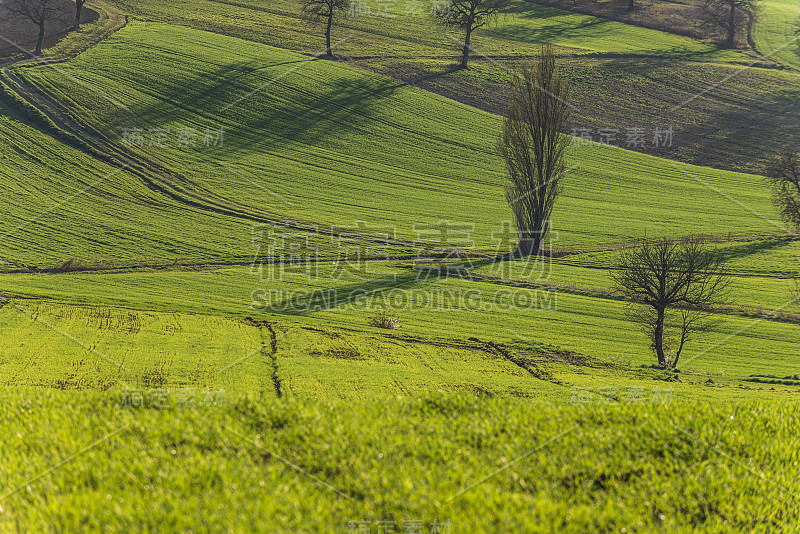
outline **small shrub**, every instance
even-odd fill
[[[391,316],[385,312],[382,312],[378,314],[369,318],[368,319],[368,324],[375,327],[392,330],[399,330],[401,326],[400,322],[398,317]]]

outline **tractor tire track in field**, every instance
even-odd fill
[[[141,179],[143,184],[151,190],[183,205],[232,217],[298,229],[304,229],[265,214],[250,211],[244,206],[228,201],[198,187],[183,175],[165,167],[146,157],[121,149],[104,135],[72,115],[55,100],[17,73],[4,68],[2,83],[40,113],[55,124],[57,128],[76,138],[80,144],[73,145],[90,156],[111,165],[122,167],[127,171]],[[187,185],[191,186],[192,190],[187,189]]]
[[[0,83],[55,125],[57,129],[69,138],[67,142],[73,147],[100,161],[123,168],[128,172],[138,177],[147,188],[181,205],[230,217],[303,232],[320,233],[319,225],[274,214],[221,197],[200,186],[182,174],[140,154],[122,149],[105,135],[72,114],[55,99],[17,73],[8,68],[2,68],[0,72]],[[345,231],[331,227],[325,234],[361,241],[400,246],[413,247],[419,244],[412,241],[384,238],[357,231]],[[48,135],[52,134],[21,118],[17,118]]]
[[[120,21],[121,14],[104,12],[102,21],[121,22],[113,27],[103,29],[78,42],[78,46],[61,56],[45,60],[38,58],[26,58],[10,62],[0,67],[0,83],[40,114],[45,122],[50,121],[57,130],[68,138],[65,142],[94,158],[109,164],[119,166],[140,178],[146,187],[183,205],[224,215],[299,230],[316,229],[313,225],[281,218],[225,199],[199,187],[184,176],[155,162],[149,158],[123,150],[103,134],[73,115],[55,99],[13,70],[17,67],[41,64],[52,65],[66,62],[95,45],[127,25],[127,19]],[[20,113],[14,113],[16,118],[49,136],[54,133],[24,118]],[[176,184],[191,185],[191,190]],[[101,11],[107,6],[99,5]]]
[[[392,380],[398,389],[405,395],[411,397],[413,396],[411,392],[401,381],[397,379]]]
[[[320,232],[319,225],[274,214],[221,197],[195,183],[182,174],[143,155],[123,149],[107,136],[73,114],[55,98],[14,70],[18,66],[31,66],[43,61],[39,58],[27,58],[0,65],[0,83],[43,117],[44,121],[52,123],[50,129],[34,123],[10,109],[17,119],[53,137],[52,125],[59,135],[66,137],[62,141],[92,157],[108,164],[120,167],[141,179],[143,184],[152,191],[185,206],[222,215],[299,231]],[[64,63],[95,45],[127,25],[127,15],[122,23],[101,30],[78,42],[78,47],[61,56],[46,60],[46,64]],[[331,227],[330,234],[361,241],[400,246],[414,246],[415,242],[382,238],[362,232],[344,231]],[[104,13],[103,21],[120,22],[121,13]]]
[[[277,396],[279,398],[283,396],[282,383],[279,374],[277,355],[278,346],[277,336],[273,326],[267,321],[257,321],[248,317],[245,322],[260,329],[262,341],[260,352],[265,361],[269,361],[272,371],[271,376],[271,380]],[[269,344],[267,341],[267,331],[269,334]]]
[[[525,371],[534,378],[552,383],[558,385],[565,385],[548,372],[532,364],[514,356],[511,352],[501,345],[489,341],[486,345],[489,351],[499,355],[504,359],[517,366]]]
[[[68,138],[64,141],[94,158],[109,164],[124,167],[126,171],[140,178],[145,186],[154,192],[163,195],[180,204],[222,215],[299,231],[319,232],[319,225],[280,216],[221,197],[195,183],[182,174],[147,157],[121,148],[107,136],[73,114],[55,98],[14,70],[18,66],[30,66],[42,61],[38,58],[26,59],[0,66],[0,82],[55,126],[57,130]],[[47,60],[47,64],[64,63],[127,25],[127,16],[121,24],[122,13],[109,11],[106,5],[98,4],[104,21],[119,22],[116,27],[104,28],[79,42],[75,50]],[[361,232],[343,231],[330,227],[330,234],[357,240],[402,246],[414,246],[415,242],[395,239],[387,239]],[[450,141],[438,137],[421,134],[395,122],[380,120],[387,125],[409,133],[445,143]],[[317,96],[285,82],[275,82],[280,86],[313,100]],[[344,106],[336,107],[358,115],[364,115],[359,110]],[[35,124],[30,124],[46,134],[53,135]],[[31,123],[20,117],[16,117],[24,122]]]

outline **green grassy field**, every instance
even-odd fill
[[[501,17],[484,38],[479,38],[479,48],[487,53],[519,54],[534,52],[541,42],[572,49],[578,53],[603,52],[646,52],[680,56],[705,55],[735,60],[739,56],[681,36],[559,10],[531,3],[524,3],[515,7],[514,11]],[[317,51],[325,48],[322,34],[310,33],[300,17],[299,5],[288,0],[280,0],[264,6],[255,2],[223,2],[215,0],[205,0],[186,2],[167,2],[114,0],[111,4],[121,10],[148,21],[162,21],[233,36],[294,50]],[[336,48],[344,54],[353,55],[366,48],[380,48],[385,55],[420,52],[429,56],[449,47],[455,57],[459,46],[452,40],[458,37],[445,35],[427,15],[430,11],[431,1],[420,3],[418,12],[410,2],[387,2],[364,1],[357,4],[364,14],[341,21],[338,32],[340,40],[353,36]]]
[[[216,215],[172,200],[149,189],[125,168],[101,162],[54,140],[31,127],[5,115],[0,115],[0,138],[3,142],[1,185],[8,195],[2,214],[2,240],[0,262],[6,269],[54,267],[76,257],[86,264],[114,265],[161,264],[181,257],[188,261],[243,261],[250,257],[250,223]],[[213,227],[213,234],[206,230]]]
[[[759,51],[766,56],[774,60],[796,69],[800,67],[800,48],[798,44],[799,38],[795,32],[800,14],[800,6],[796,1],[788,0],[769,0],[762,3],[760,18],[754,29],[753,36]]]
[[[474,239],[479,249],[492,249],[492,232],[500,232],[500,221],[509,219],[502,189],[504,165],[493,149],[500,118],[385,78],[335,63],[309,60],[302,55],[197,31],[150,24],[133,24],[62,68],[70,77],[42,68],[24,69],[24,76],[58,98],[98,134],[122,145],[124,129],[139,128],[145,131],[144,147],[132,147],[138,154],[174,171],[187,181],[176,187],[211,207],[214,199],[239,205],[245,213],[355,228],[358,220],[377,226],[396,225],[398,239],[420,239],[414,226],[444,220],[475,224]],[[756,177],[668,163],[660,159],[599,145],[575,148],[570,159],[571,174],[552,224],[558,232],[557,246],[588,246],[612,243],[643,236],[685,232],[760,234],[782,229],[774,218],[768,192]],[[177,147],[176,132],[182,128],[224,128],[225,139],[223,147]],[[93,94],[76,90],[73,79],[117,98],[130,112],[108,107]],[[170,147],[154,148],[146,132],[154,127],[172,131]],[[137,66],[146,60],[157,62],[144,73]],[[310,183],[316,184],[312,193],[298,186]],[[461,221],[463,212],[471,214],[468,221]],[[732,197],[750,210],[740,209]]]
[[[171,398],[171,408],[130,407],[105,395],[20,389],[3,391],[2,447],[26,452],[5,458],[1,484],[10,490],[4,494],[0,522],[5,532],[19,527],[59,531],[185,531],[189,530],[347,532],[363,521],[374,531],[380,520],[400,531],[417,526],[430,533],[434,522],[453,531],[585,532],[763,532],[790,531],[800,523],[796,503],[797,461],[796,406],[787,404],[684,404],[667,401],[630,404],[590,404],[569,407],[438,394],[355,403],[283,400],[257,395],[181,405]],[[61,466],[44,476],[38,476],[55,463]],[[83,451],[75,460],[64,457]]]
[[[499,18],[497,24],[475,34],[473,68],[467,72],[452,69],[458,58],[460,34],[443,32],[425,16],[411,16],[408,2],[365,4],[372,15],[346,19],[334,28],[335,49],[344,61],[432,91],[494,113],[503,113],[507,106],[506,91],[510,70],[535,57],[542,42],[557,44],[564,72],[572,84],[575,127],[608,128],[674,128],[676,143],[669,149],[647,146],[636,150],[686,162],[732,170],[759,172],[767,159],[792,141],[798,118],[794,110],[798,95],[798,74],[769,68],[740,68],[749,65],[775,66],[747,52],[719,49],[689,38],[523,2],[516,13]],[[249,1],[236,2],[194,1],[188,10],[185,2],[133,2],[114,0],[113,6],[142,20],[170,22],[307,53],[319,53],[323,47],[322,28],[310,27],[299,20],[299,6],[289,1],[265,5]]]
[[[503,67],[479,58],[469,72],[450,72],[452,39],[423,19],[406,15],[397,4],[391,17],[356,18],[337,31],[353,33],[340,48],[352,64],[311,58],[317,38],[298,22],[296,5],[196,1],[113,3],[139,19],[56,68],[31,64],[4,71],[3,78],[83,142],[68,145],[0,99],[0,184],[7,193],[0,219],[0,397],[0,444],[12,453],[0,460],[0,531],[349,532],[357,521],[388,521],[397,531],[449,521],[451,532],[790,532],[798,529],[796,403],[800,389],[796,288],[800,246],[777,219],[764,178],[600,145],[570,148],[568,177],[553,218],[552,260],[510,261],[503,165],[494,148],[502,118],[489,112],[509,78]],[[646,115],[654,97],[663,111],[752,59],[682,37],[527,4],[481,34],[477,45],[513,65],[547,41],[556,45],[565,71],[577,86],[576,104]],[[690,341],[678,373],[657,369],[645,335],[628,319],[628,304],[612,293],[611,277],[620,249],[633,239],[702,234],[724,253],[731,275],[730,298],[714,311],[711,331]],[[715,146],[746,154],[763,149],[759,131],[780,122],[773,144],[793,129],[792,114],[770,114],[772,104],[790,109],[796,100],[796,73],[756,68],[736,76],[723,100],[714,92],[671,116],[706,126]],[[687,143],[670,156],[716,164],[718,155]],[[748,138],[710,119],[723,103],[729,119],[753,126]],[[399,331],[373,327],[369,319],[384,309],[399,316]],[[301,265],[278,267],[267,262],[270,252],[297,254]],[[456,249],[472,259],[442,260]],[[751,102],[766,95],[773,99],[756,109]],[[603,115],[580,114],[602,126]],[[439,73],[416,85],[409,80]]]
[[[219,317],[156,313],[105,307],[85,307],[43,302],[13,302],[3,307],[2,335],[6,348],[3,355],[4,385],[20,385],[71,390],[91,389],[104,390],[125,387],[195,387],[203,389],[222,388],[249,390],[257,390],[269,383],[270,362],[258,357],[238,360],[260,348],[263,340],[260,330],[241,320]]]
[[[326,275],[314,284],[301,277],[279,282],[260,281],[245,268],[196,273],[179,271],[146,273],[43,275],[6,275],[1,279],[4,290],[40,299],[50,297],[91,306],[101,304],[100,311],[78,307],[74,314],[110,313],[106,307],[151,310],[160,314],[180,314],[220,315],[269,321],[282,330],[277,343],[278,362],[293,363],[279,371],[283,380],[293,382],[296,374],[320,374],[315,392],[332,397],[353,394],[353,387],[340,388],[340,377],[327,373],[328,364],[344,369],[342,375],[364,383],[359,390],[415,390],[419,374],[408,361],[410,347],[450,345],[464,353],[472,366],[488,356],[495,360],[497,352],[486,343],[499,343],[537,359],[568,384],[580,380],[598,385],[607,380],[639,381],[638,368],[653,362],[644,337],[626,318],[625,304],[602,293],[609,283],[608,272],[556,264],[547,280],[521,287],[482,280],[438,279],[419,281],[399,267],[396,281],[379,284],[345,280],[335,281]],[[731,309],[718,315],[714,330],[691,344],[682,367],[693,395],[727,395],[724,390],[710,392],[701,384],[710,374],[736,389],[751,375],[791,375],[797,372],[800,362],[792,356],[797,333],[794,319],[762,318],[773,310],[793,312],[797,306],[790,306],[792,284],[790,280],[740,278],[733,281]],[[597,376],[571,377],[575,369],[560,353],[574,353],[602,367],[623,361],[623,372],[606,369]],[[384,308],[399,310],[403,334],[390,334],[367,326],[368,318]],[[128,343],[137,343],[134,336],[120,343],[104,339],[102,329],[97,326],[98,350],[117,362]],[[464,372],[447,360],[438,363],[445,375],[459,376],[463,384],[495,390],[478,374],[461,376]],[[197,359],[189,343],[176,350],[177,370]],[[3,313],[28,322],[18,335],[23,338],[40,325],[9,307]],[[336,290],[335,299],[310,301],[306,292]],[[245,344],[231,358],[242,357],[259,349],[259,343]],[[131,370],[125,379],[138,384],[142,370]],[[358,302],[350,295],[367,290],[375,294]],[[17,365],[39,365],[26,361],[22,348]],[[81,354],[86,350],[76,344],[70,353]],[[374,272],[389,275],[392,271],[377,267]],[[69,323],[58,328],[72,333]],[[508,361],[499,361],[502,367],[508,372]]]
[[[492,350],[463,345],[469,338],[500,343],[531,343],[533,352],[548,347],[607,363],[622,353],[635,368],[651,361],[642,335],[626,320],[624,303],[608,295],[616,246],[644,235],[716,234],[731,257],[734,274],[730,306],[721,311],[715,331],[695,343],[686,369],[704,376],[721,370],[736,388],[752,374],[783,376],[797,372],[797,361],[775,356],[792,353],[793,316],[760,317],[774,312],[792,313],[791,292],[798,259],[790,240],[728,241],[738,236],[782,234],[760,177],[674,163],[606,146],[577,147],[570,150],[571,173],[554,217],[553,250],[581,252],[536,268],[534,277],[516,262],[476,268],[477,280],[421,279],[408,261],[362,266],[370,276],[335,276],[343,252],[372,250],[329,235],[330,227],[377,237],[389,226],[399,241],[377,246],[383,254],[413,254],[447,247],[419,230],[442,220],[467,224],[461,245],[488,256],[509,250],[495,235],[508,215],[502,195],[503,170],[492,144],[500,123],[498,117],[362,70],[220,35],[157,24],[134,23],[60,68],[68,77],[43,67],[23,68],[22,75],[58,100],[99,139],[124,147],[123,129],[171,131],[165,146],[126,146],[140,161],[169,173],[155,186],[170,193],[154,211],[142,211],[135,232],[84,231],[98,206],[94,188],[69,207],[83,214],[69,231],[73,241],[50,239],[66,249],[54,258],[78,257],[86,264],[101,249],[124,271],[64,274],[5,274],[0,287],[11,294],[161,313],[198,314],[212,324],[217,316],[306,324],[301,336],[316,336],[308,329],[363,331],[370,315],[389,303],[379,298],[362,307],[349,296],[355,291],[394,293],[403,309],[403,333],[432,342],[457,339],[455,350],[474,364]],[[260,279],[248,264],[270,238],[253,241],[253,227],[263,220],[295,224],[320,252],[316,280],[291,275],[280,282]],[[296,345],[298,335],[287,335],[276,354],[302,354],[308,359],[282,370],[286,382],[309,383],[324,396],[359,391],[326,372],[341,348],[322,339],[322,348]],[[357,376],[372,376],[365,391],[389,387],[415,391],[426,386],[415,368],[398,370],[374,355],[407,353],[407,339],[381,342],[370,357],[355,351]],[[201,132],[208,125],[225,132],[222,146],[178,146],[174,133],[185,126]],[[407,308],[415,295],[474,295],[487,309],[459,309],[459,304]],[[125,171],[119,200],[108,204],[121,214],[138,196],[157,196]],[[299,311],[286,306],[292,292],[338,290],[338,300],[307,308],[308,299],[298,299]],[[42,163],[31,156],[46,138],[32,132],[23,139],[12,169]],[[44,161],[55,177],[51,198],[68,194],[63,180],[72,171],[56,160]],[[545,311],[497,304],[513,293],[544,300]],[[174,385],[194,357],[190,343],[176,348]],[[11,241],[7,250],[9,265],[29,264],[43,254],[35,249],[14,257],[20,243]],[[17,239],[48,243],[39,224],[17,230]],[[8,212],[9,226],[30,216],[35,206],[21,202]],[[78,82],[125,105],[125,113],[73,85]],[[181,265],[191,263],[244,263],[242,267],[191,269]],[[136,259],[137,239],[165,244],[139,252],[149,263]],[[139,384],[148,364],[117,379]],[[128,342],[103,345],[117,361]],[[477,387],[482,372],[479,366],[463,387]],[[247,342],[236,350],[245,354],[260,347]],[[148,358],[163,364],[170,350]],[[24,171],[10,177],[22,188]],[[158,66],[144,72],[139,68],[146,60]],[[11,360],[24,366],[24,350]],[[490,391],[509,391],[499,382]],[[278,239],[290,232],[276,227]],[[100,370],[91,383],[103,382]],[[11,383],[31,384],[21,377]]]

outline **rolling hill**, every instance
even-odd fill
[[[30,59],[1,70],[0,185],[6,193],[0,222],[0,400],[0,443],[11,452],[0,461],[0,530],[285,531],[349,532],[358,521],[401,528],[450,522],[454,531],[768,532],[795,527],[798,374],[796,284],[800,247],[777,218],[763,177],[711,167],[757,170],[752,155],[781,143],[794,128],[797,73],[771,68],[742,68],[752,57],[670,34],[528,4],[482,33],[477,44],[488,54],[466,72],[451,71],[453,38],[423,20],[400,12],[348,21],[336,31],[351,32],[335,62],[308,55],[319,38],[299,23],[294,3],[195,1],[114,3],[91,33],[71,36],[49,54],[50,64]],[[512,261],[503,163],[495,148],[508,79],[506,68],[534,55],[541,42],[552,42],[575,88],[576,117],[593,125],[654,126],[665,116],[708,131],[657,156],[599,144],[571,147],[565,189],[554,214],[549,257]],[[728,302],[714,309],[711,331],[691,341],[678,372],[656,368],[645,334],[630,321],[629,306],[611,287],[618,253],[634,239],[699,235],[726,257],[732,283]],[[730,74],[732,81],[673,111],[677,103]],[[377,328],[370,321],[384,311],[399,317],[400,330]],[[763,134],[774,123],[781,128],[768,140]]]

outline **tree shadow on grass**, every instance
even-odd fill
[[[729,262],[735,260],[740,259],[759,254],[766,253],[792,245],[798,241],[792,237],[785,237],[785,238],[745,243],[724,247],[719,250],[719,252],[725,262]]]
[[[468,264],[471,269],[478,269],[498,261],[504,261],[517,258],[513,253],[492,258],[452,262],[451,268],[429,269],[420,269],[409,267],[407,271],[387,278],[364,280],[328,288],[317,288],[309,291],[301,290],[277,301],[266,305],[258,311],[291,316],[303,316],[313,313],[348,307],[353,309],[377,312],[391,308],[416,307],[427,303],[438,306],[447,304],[458,305],[468,299],[467,293],[457,290],[413,295],[411,291],[432,282],[438,282],[450,280],[485,282],[481,278],[475,279],[470,272],[461,268],[461,264]]]
[[[256,145],[271,149],[295,142],[325,148],[333,136],[337,141],[347,143],[348,136],[355,135],[370,138],[375,132],[376,123],[382,121],[380,109],[397,90],[405,85],[392,80],[342,76],[325,81],[323,85],[310,90],[299,84],[275,82],[276,90],[263,96],[261,100],[255,102],[252,108],[238,116],[243,129],[232,148],[236,150],[247,151]],[[354,150],[360,147],[353,145]]]
[[[224,128],[224,146],[227,155],[250,151],[256,147],[263,150],[276,149],[293,142],[321,146],[334,135],[338,138],[357,132],[364,135],[371,135],[370,123],[377,118],[381,105],[405,84],[377,77],[351,76],[342,67],[318,58],[310,57],[301,59],[266,64],[255,60],[219,65],[202,63],[205,69],[201,71],[191,69],[193,64],[166,80],[159,80],[158,86],[143,85],[135,88],[156,97],[130,107],[130,114],[115,121],[120,128],[134,126],[148,130],[169,123],[181,123],[189,119],[199,123],[201,138],[203,128]]]
[[[603,19],[584,20],[577,24],[563,23],[556,23],[546,26],[533,26],[522,21],[515,23],[509,23],[484,31],[485,35],[509,41],[529,43],[533,44],[563,42],[573,39],[600,39],[614,34],[614,28],[607,25],[612,21]],[[521,19],[534,18],[529,15],[520,15]]]
[[[609,19],[560,10],[527,2],[523,2],[515,12],[510,14],[511,20],[507,19],[498,27],[485,29],[485,34],[502,40],[535,44],[546,43],[580,47],[576,44],[569,44],[574,40],[583,41],[587,43],[598,42],[608,38],[619,38],[619,32],[625,23]],[[651,51],[670,58],[676,56],[701,60],[705,57],[719,52],[719,48],[711,47],[706,50],[697,50],[687,44]],[[631,52],[603,52],[597,51],[597,55],[631,55]],[[536,24],[548,19],[560,19],[540,25]]]

